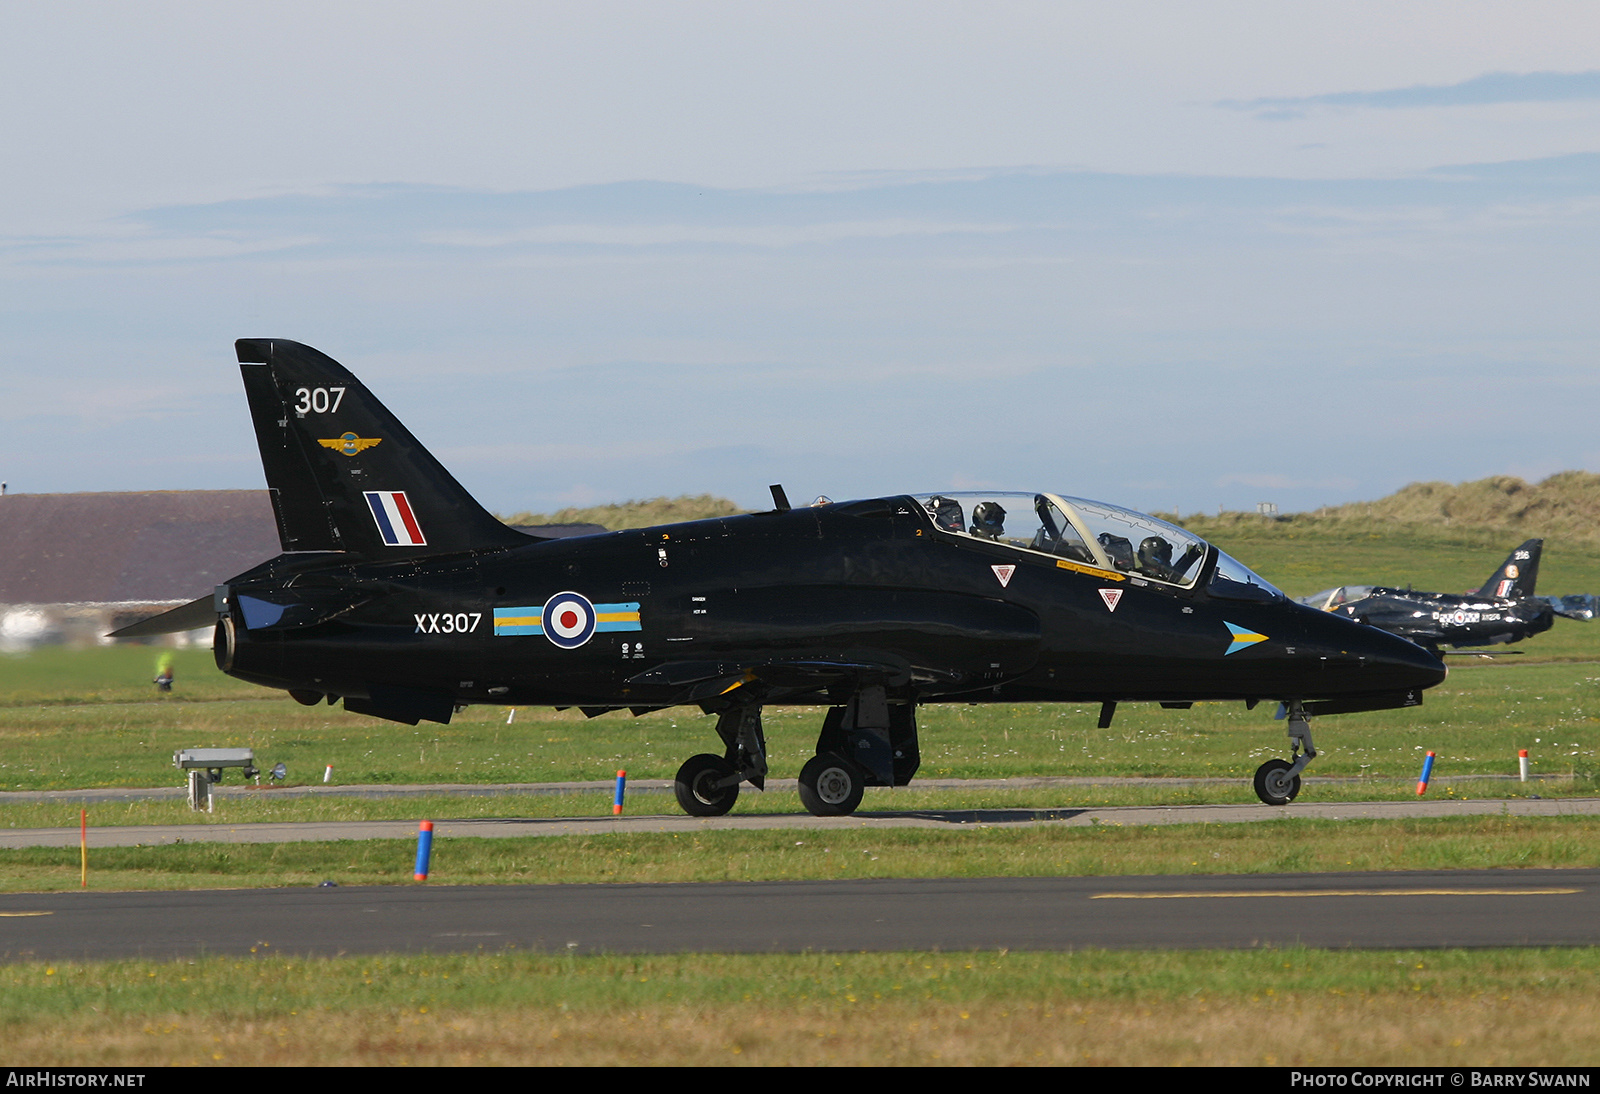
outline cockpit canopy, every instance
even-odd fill
[[[1306,597],[1300,598],[1299,602],[1324,611],[1333,611],[1343,606],[1366,598],[1372,594],[1374,586],[1358,585],[1330,588]]]
[[[915,495],[936,527],[949,535],[989,541],[1098,568],[1133,574],[1158,582],[1188,588],[1198,581],[1207,553],[1207,543],[1189,531],[1153,517],[1110,504],[1051,493],[997,492],[957,492]],[[1276,589],[1236,561],[1219,552],[1216,580],[1255,589],[1242,593],[1248,598],[1282,596]]]

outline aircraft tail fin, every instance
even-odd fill
[[[1534,594],[1543,543],[1542,539],[1530,539],[1511,552],[1505,561],[1478,591],[1478,596],[1517,599],[1530,597]]]
[[[311,347],[281,339],[240,339],[236,349],[284,551],[344,551],[371,558],[399,558],[521,545],[531,541],[485,511],[367,388],[342,365]]]

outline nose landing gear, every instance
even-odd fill
[[[1257,769],[1254,778],[1254,789],[1261,801],[1269,805],[1286,805],[1298,795],[1301,787],[1301,773],[1317,754],[1311,738],[1308,719],[1299,700],[1288,703],[1288,717],[1287,734],[1290,739],[1292,762],[1277,758],[1269,759]]]

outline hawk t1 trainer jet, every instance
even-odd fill
[[[286,691],[303,704],[343,701],[347,710],[403,723],[446,722],[466,704],[577,706],[589,715],[690,705],[715,716],[720,750],[690,757],[676,774],[677,801],[693,816],[726,814],[745,782],[762,789],[769,770],[760,712],[771,703],[826,706],[814,757],[798,772],[802,804],[817,816],[853,813],[866,786],[904,786],[920,765],[915,710],[924,703],[1097,702],[1104,727],[1120,702],[1152,702],[1184,710],[1198,700],[1284,703],[1293,760],[1269,759],[1254,777],[1258,795],[1272,805],[1292,801],[1314,750],[1307,716],[1412,706],[1446,675],[1442,661],[1414,643],[1292,601],[1232,558],[1184,529],[1126,509],[1052,492],[906,494],[793,508],[775,486],[773,511],[571,539],[538,539],[507,527],[482,508],[351,373],[321,352],[288,340],[243,339],[236,349],[284,551],[197,601],[116,633],[124,638],[215,624],[215,660],[226,674]]]
[[[1530,539],[1515,549],[1475,594],[1456,595],[1377,586],[1340,586],[1301,599],[1301,603],[1329,612],[1340,614],[1410,640],[1437,653],[1441,647],[1468,648],[1513,643],[1550,629],[1556,614],[1575,619],[1594,619],[1598,600],[1593,594],[1548,598],[1534,596],[1543,539]]]

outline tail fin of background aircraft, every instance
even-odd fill
[[[1514,550],[1501,566],[1478,591],[1479,596],[1517,599],[1531,597],[1534,593],[1542,549],[1542,539],[1530,539]]]
[[[240,339],[235,344],[284,551],[345,551],[372,558],[398,558],[528,544],[531,539],[501,523],[480,506],[409,432],[348,370],[319,351],[295,342],[275,339]]]

